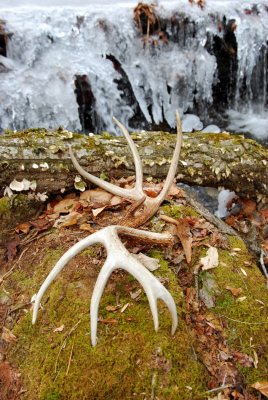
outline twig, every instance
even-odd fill
[[[249,325],[257,325],[268,324],[268,321],[258,322],[248,322],[235,319],[228,317],[224,315],[217,315],[220,317],[225,318],[234,322],[236,322]]]
[[[56,360],[54,369],[55,375],[57,372],[57,366],[59,358],[60,355],[62,350],[65,348],[67,341],[68,337],[72,334],[81,322],[81,320],[79,320],[70,330],[65,337],[65,338],[59,350]]]
[[[264,256],[265,254],[263,250],[261,250],[260,259],[260,264],[262,268],[262,270],[266,278],[266,285],[268,289],[268,273],[266,267],[264,263]]]
[[[230,384],[225,384],[227,385],[223,385],[216,388],[214,388],[205,392],[206,393],[210,393],[219,392],[225,389],[232,387],[232,385]]]
[[[4,279],[8,278],[12,273],[18,264],[24,254],[29,248],[29,246],[25,248],[21,253],[18,259],[14,264],[10,270],[3,275],[0,279],[0,286],[3,283]]]
[[[72,356],[73,355],[74,341],[73,342],[69,358],[68,365],[65,375],[66,376],[68,375],[70,367]]]

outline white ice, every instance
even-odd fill
[[[205,11],[189,4],[188,0],[158,0],[159,12],[168,20],[176,12],[183,12],[196,22],[196,37],[186,37],[184,43],[159,44],[154,50],[151,46],[144,47],[133,20],[133,8],[138,1],[80,0],[74,2],[70,0],[12,0],[2,0],[0,4],[1,18],[6,21],[6,30],[13,34],[8,45],[8,58],[0,61],[1,78],[0,83],[0,128],[21,129],[27,127],[38,127],[53,128],[62,125],[67,129],[76,130],[82,129],[79,118],[74,85],[76,75],[87,75],[96,100],[95,108],[99,116],[99,128],[115,132],[112,115],[120,119],[130,129],[129,122],[134,112],[115,82],[122,77],[113,67],[112,62],[106,59],[106,55],[113,55],[119,61],[129,80],[136,98],[147,122],[161,123],[165,119],[171,127],[175,128],[175,110],[179,109],[182,114],[190,111],[194,103],[199,104],[204,111],[212,104],[212,88],[217,78],[217,67],[215,57],[209,54],[206,48],[208,32],[222,36],[210,14],[217,15],[220,21],[225,16],[236,18],[238,26],[237,31],[239,66],[239,86],[244,78],[250,82],[259,58],[259,51],[266,43],[268,35],[268,13],[263,10],[258,17],[244,14],[245,3],[241,1],[224,1],[212,0],[208,1]],[[254,100],[249,85],[246,101],[250,110]],[[260,12],[268,0],[258,0]],[[260,99],[264,112],[266,99],[264,92]]]

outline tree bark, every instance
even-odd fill
[[[76,172],[73,167],[68,154],[68,146],[71,145],[77,157],[88,172],[98,175],[103,172],[108,178],[125,176],[134,174],[134,164],[130,150],[124,138],[112,136],[108,134],[89,136],[72,133],[61,129],[52,132],[41,129],[34,129],[26,131],[6,134],[0,136],[0,182],[3,194],[4,188],[9,185],[15,179],[20,181],[24,178],[37,183],[36,192],[52,194],[73,188]],[[216,134],[193,133],[183,135],[183,145],[177,172],[177,181],[193,185],[211,186],[216,187],[220,186],[233,190],[238,194],[265,201],[268,194],[268,149],[253,141],[243,137],[226,133]],[[163,132],[143,132],[132,134],[142,160],[145,175],[163,179],[166,175],[170,164],[176,139],[175,135]]]

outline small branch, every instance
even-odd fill
[[[55,374],[57,373],[57,366],[60,355],[62,351],[65,347],[67,342],[67,340],[70,336],[75,330],[81,322],[81,320],[79,320],[70,330],[65,337],[65,338],[60,348],[56,358],[54,370]]]
[[[240,323],[248,325],[259,325],[268,324],[268,321],[258,322],[248,322],[235,319],[228,317],[224,315],[218,315],[218,317],[220,317],[225,318],[234,322]]]
[[[266,267],[264,263],[264,256],[265,254],[263,250],[261,250],[260,259],[260,264],[262,268],[262,270],[266,278],[266,285],[268,289],[268,273]]]

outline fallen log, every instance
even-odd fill
[[[67,147],[71,145],[77,157],[88,172],[98,175],[103,173],[108,177],[120,177],[134,174],[134,165],[130,151],[124,138],[112,136],[108,134],[86,136],[61,129],[54,131],[48,131],[44,129],[32,129],[0,136],[0,182],[2,196],[6,186],[9,186],[14,179],[21,182],[24,178],[30,181],[36,181],[36,192],[45,192],[49,195],[72,189],[77,173],[72,166]],[[251,140],[239,135],[232,135],[228,133],[210,134],[200,132],[183,135],[183,146],[177,172],[177,181],[193,185],[224,187],[234,191],[240,195],[263,201],[267,201],[268,191],[267,185],[268,179],[268,149]],[[132,134],[142,159],[144,168],[144,174],[156,178],[162,178],[166,176],[175,144],[175,135],[164,132],[141,132]]]

